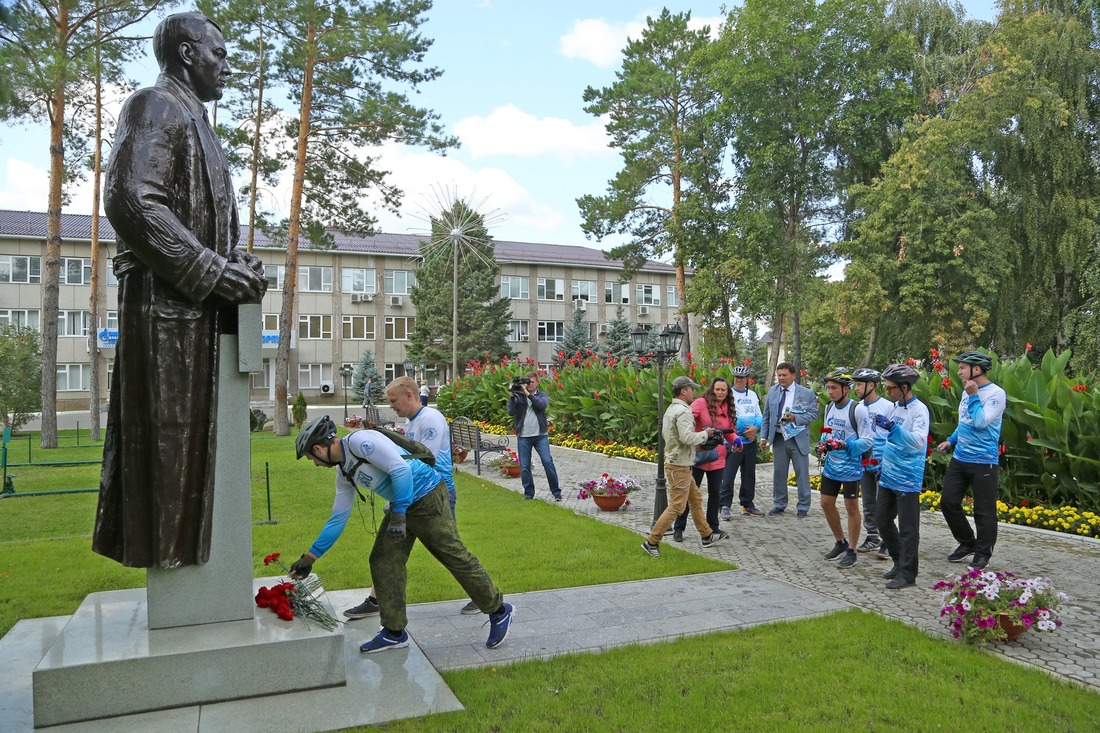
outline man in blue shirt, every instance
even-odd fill
[[[836,368],[825,377],[824,382],[829,399],[817,448],[818,456],[824,459],[820,488],[820,502],[828,525],[835,539],[835,545],[824,556],[827,561],[839,559],[839,568],[850,568],[857,563],[856,549],[861,529],[859,498],[859,482],[863,474],[862,457],[871,447],[871,429],[867,411],[861,402],[850,399],[849,392],[853,383],[852,377],[844,368]],[[843,492],[849,536],[845,537],[836,503],[837,497]]]
[[[876,520],[878,483],[884,448],[887,440],[887,432],[874,424],[875,416],[879,414],[888,415],[893,411],[893,403],[878,395],[878,385],[881,380],[881,372],[870,368],[858,368],[853,373],[854,387],[856,394],[866,408],[871,425],[872,448],[870,454],[863,457],[863,474],[860,480],[860,492],[863,511],[863,526],[866,536],[865,540],[856,550],[862,553],[879,551],[882,547],[881,539]]]
[[[964,390],[959,407],[959,423],[954,433],[937,448],[943,454],[954,447],[954,453],[946,470],[941,498],[941,508],[945,520],[959,545],[948,557],[949,562],[960,562],[973,555],[969,568],[984,569],[990,561],[997,536],[998,523],[996,508],[998,480],[1000,430],[1007,396],[1003,389],[990,381],[986,374],[993,364],[989,355],[976,351],[967,351],[954,358]],[[973,511],[976,534],[970,525],[962,508],[962,502],[968,487],[973,490]]]
[[[920,495],[928,452],[929,414],[926,406],[917,399],[912,390],[920,375],[916,370],[905,364],[896,363],[887,367],[881,374],[886,391],[895,401],[889,414],[876,414],[874,424],[886,434],[878,488],[877,526],[895,564],[882,575],[888,580],[887,589],[901,589],[915,584],[918,568],[920,509]]]
[[[303,426],[295,442],[298,460],[307,455],[317,467],[337,468],[335,498],[332,513],[311,547],[291,567],[292,578],[308,577],[314,563],[327,552],[343,532],[360,488],[372,491],[389,503],[368,559],[376,589],[382,627],[378,634],[359,648],[364,654],[408,646],[406,603],[407,560],[416,540],[420,540],[432,555],[442,563],[482,611],[490,615],[490,631],[486,646],[495,649],[506,637],[514,613],[475,556],[471,555],[460,539],[449,506],[447,486],[434,469],[422,461],[406,458],[409,453],[375,430],[359,430],[340,440],[333,422],[325,415]]]

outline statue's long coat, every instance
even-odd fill
[[[238,219],[224,155],[206,118],[203,105],[184,83],[163,74],[154,86],[137,91],[124,105],[106,175],[105,211],[119,239],[115,268],[119,283],[119,332],[110,401],[93,550],[130,567],[172,567],[205,563],[209,559],[214,481],[217,393],[218,334],[235,330],[236,307],[224,305],[211,295],[239,239]]]

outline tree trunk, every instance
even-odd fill
[[[861,365],[863,367],[870,367],[874,360],[877,349],[877,343],[879,336],[879,324],[876,322],[871,329],[867,351]]]
[[[64,152],[65,86],[64,71],[59,71],[60,78],[54,79],[54,90],[48,104],[50,123],[50,173],[47,214],[47,229],[42,278],[42,363],[40,443],[43,449],[56,448],[58,444],[56,404],[57,390],[57,354],[61,228],[61,215],[63,184],[65,169]],[[64,58],[67,52],[68,3],[59,3],[56,25],[58,40],[57,56]]]
[[[793,360],[796,372],[795,375],[801,385],[802,368],[801,353],[800,311],[796,308],[791,311],[791,329]]]
[[[290,349],[296,288],[297,256],[301,227],[302,202],[311,114],[312,85],[315,61],[314,56],[308,56],[304,69],[295,165],[292,190],[287,242],[287,252],[284,276],[282,306],[279,326],[280,338],[276,361],[275,410],[274,434],[282,436],[289,435],[289,424],[287,418]],[[308,32],[306,47],[312,47],[315,31],[311,26]]]
[[[100,47],[96,45],[95,109],[95,128],[93,178],[93,197],[91,229],[91,277],[89,303],[89,341],[88,345],[90,373],[89,386],[90,440],[100,441],[100,374],[98,341],[97,337],[100,320],[100,268],[101,264],[99,243],[101,166],[102,142],[102,83],[100,63]],[[100,35],[100,22],[98,14],[96,20],[96,37]]]
[[[764,383],[765,390],[769,389],[772,385],[776,369],[779,362],[779,354],[781,346],[783,342],[783,334],[785,313],[781,308],[773,314],[772,337],[772,346],[768,358],[768,369]]]

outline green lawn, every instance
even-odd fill
[[[754,731],[1100,730],[1100,696],[952,641],[929,637],[917,630],[873,614],[851,611],[799,622],[777,624],[649,646],[631,646],[605,652],[443,674],[467,710],[382,726],[394,731],[625,731],[712,728]],[[639,552],[637,534],[539,502],[524,502],[521,496],[463,473],[458,477],[460,529],[465,540],[506,593],[704,572],[729,568],[726,564],[663,545],[659,563]],[[19,619],[71,613],[90,591],[142,586],[145,572],[124,568],[89,551],[96,498],[95,494],[3,499],[0,508],[0,635]],[[259,433],[252,443],[253,517],[266,520],[265,462],[270,463],[272,514],[278,524],[252,527],[256,575],[267,575],[262,556],[278,550],[291,561],[307,548],[330,513],[334,473],[293,460],[292,440]],[[339,543],[315,567],[332,590],[370,585],[367,556],[381,508],[361,503]],[[409,597],[411,603],[465,598],[460,586],[420,548],[411,559]],[[56,489],[96,485],[96,468],[87,473],[47,468],[42,486]]]

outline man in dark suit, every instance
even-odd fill
[[[767,515],[774,516],[782,514],[788,506],[787,478],[792,464],[797,482],[797,517],[807,517],[811,503],[811,492],[809,478],[810,425],[818,418],[819,410],[816,395],[809,389],[795,383],[795,367],[788,362],[781,362],[777,367],[776,377],[777,383],[768,391],[764,408],[761,445],[765,447],[770,442],[773,449],[773,506]]]
[[[154,86],[136,91],[123,106],[106,176],[105,211],[119,239],[114,266],[119,282],[119,336],[111,394],[93,549],[127,566],[168,568],[205,563],[209,559],[215,464],[219,335],[236,333],[236,304],[259,302],[267,288],[261,260],[235,247],[240,234],[234,194],[224,155],[203,104],[221,98],[229,72],[225,42],[217,25],[198,12],[170,15],[156,29],[152,45],[162,72]]]

